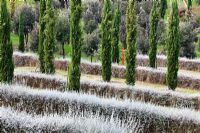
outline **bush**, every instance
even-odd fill
[[[181,40],[180,38],[181,48],[180,55],[181,57],[194,58],[196,56],[195,53],[195,47],[194,42],[196,39],[196,33],[192,30],[194,30],[194,25],[190,22],[184,22],[180,24]]]
[[[39,30],[38,25],[35,25],[31,33],[30,34],[30,50],[34,52],[36,52],[38,50],[39,38]]]

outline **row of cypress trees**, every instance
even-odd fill
[[[13,78],[14,69],[13,58],[12,60],[13,50],[12,43],[10,37],[11,26],[10,21],[10,13],[8,11],[7,4],[6,0],[0,0],[0,35],[0,82],[3,83],[11,83]]]
[[[172,3],[172,7],[168,25],[167,40],[167,63],[168,61],[167,68],[167,77],[166,79],[169,89],[175,90],[175,89],[177,86],[177,75],[179,66],[177,65],[179,64],[178,59],[179,55],[180,45],[179,23],[178,9],[177,0],[173,0]],[[149,38],[150,36],[149,42],[150,46],[149,57],[150,67],[155,68],[157,67],[156,58],[157,52],[157,48],[158,42],[157,44],[158,36],[158,23],[160,18],[164,18],[165,14],[165,13],[164,9],[159,11],[161,13],[159,16],[158,3],[156,0],[153,1],[153,6],[151,11],[150,22],[150,33]],[[161,6],[166,9],[167,5],[165,0],[161,0]]]

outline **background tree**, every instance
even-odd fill
[[[167,0],[161,0],[160,3],[160,15],[163,20],[164,18],[166,13],[167,7],[168,9]]]
[[[155,68],[156,68],[156,58],[157,52],[158,36],[158,26],[159,18],[158,3],[156,0],[153,0],[153,6],[151,11],[150,20],[150,29],[149,40],[150,48],[149,55],[150,67]]]
[[[23,12],[21,12],[19,20],[19,48],[18,46],[19,51],[24,52],[25,49],[24,44],[24,17]]]
[[[10,15],[7,8],[7,4],[6,0],[1,0],[0,7],[1,5],[0,9],[1,13],[0,11],[0,82],[7,83],[11,83],[13,78],[14,72],[14,66],[12,57],[13,53],[12,43],[10,39],[10,30],[11,32],[10,23]]]
[[[111,4],[110,0],[105,0],[104,3],[103,11],[102,15],[101,30],[101,54],[102,70],[102,76],[103,80],[109,82],[111,79],[112,72],[111,63],[111,39],[112,33],[111,29],[112,25],[112,15]]]
[[[174,0],[172,2],[172,7],[170,16],[169,21],[168,33],[167,50],[168,50],[167,57],[167,78],[167,82],[169,89],[174,90],[177,86],[177,84],[178,78],[177,78],[179,66],[179,61],[178,61],[180,46],[180,37],[179,24],[178,7],[177,2],[178,1]]]
[[[69,44],[70,32],[70,21],[69,23],[70,19],[69,21],[70,13],[68,9],[66,13],[66,9],[64,10],[59,11],[57,19],[55,28],[56,32],[56,39],[59,43],[61,47],[61,51],[60,49],[61,52],[60,52],[63,57],[64,59],[65,57],[65,47],[64,49],[65,43]]]
[[[112,34],[112,38],[111,42],[112,50],[112,62],[117,63],[119,63],[119,46],[120,30],[121,18],[120,3],[118,2],[116,11],[115,11],[112,27],[112,31],[113,29]]]
[[[69,90],[79,91],[80,89],[80,79],[81,73],[80,69],[81,55],[81,47],[83,42],[82,33],[83,33],[82,30],[81,20],[82,14],[82,4],[81,0],[71,0],[70,6],[71,6],[70,26],[70,44],[72,47],[72,58],[69,70],[69,84],[68,86]]]
[[[19,31],[18,27],[19,29],[19,18],[21,17],[19,17],[22,12],[24,16],[24,28],[25,44],[27,49],[28,49],[29,35],[29,34],[32,30],[34,26],[35,20],[35,13],[33,9],[30,5],[26,4],[22,4],[24,5],[19,6],[15,12],[13,19],[13,24],[15,28],[14,27],[14,31],[17,33]]]
[[[91,57],[91,63],[93,60],[93,58],[97,52],[99,47],[100,39],[100,34],[98,29],[94,31],[90,34],[91,33],[85,34],[84,39],[83,52],[87,55]]]
[[[47,0],[46,7],[46,13],[45,18],[44,16],[45,22],[46,24],[44,34],[45,32],[44,49],[44,63],[45,73],[49,74],[53,74],[55,73],[54,60],[55,41],[55,23],[56,19],[54,13],[54,11],[52,5],[52,0]]]
[[[127,8],[126,17],[126,29],[127,33],[126,42],[127,46],[126,59],[126,83],[131,85],[135,85],[136,75],[136,64],[137,46],[137,17],[135,7],[135,0],[129,0],[129,3]]]
[[[44,35],[45,25],[46,25],[45,22],[44,18],[45,14],[46,6],[46,0],[40,0],[40,9],[39,24],[39,45],[38,50],[40,65],[40,70],[43,74],[45,72],[44,59],[44,45],[45,33]]]

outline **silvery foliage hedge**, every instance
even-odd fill
[[[97,115],[92,114],[88,114],[88,117],[81,116],[72,114],[71,113],[62,115],[53,114],[33,115],[27,114],[26,112],[22,112],[15,110],[11,108],[0,107],[0,131],[3,132],[59,132],[78,133],[76,132],[84,133],[88,132],[89,133],[126,133],[131,131],[136,132],[137,130],[135,125],[135,130],[130,128],[127,124],[122,122],[122,123],[117,119],[111,118],[113,119],[107,119],[104,117]]]
[[[181,108],[187,108],[199,110],[200,108],[200,104],[199,98],[200,100],[200,95],[198,94],[186,94],[184,93],[167,90],[166,91],[156,90],[153,88],[139,87],[135,87],[123,84],[115,83],[110,83],[98,81],[94,81],[82,80],[81,83],[81,92],[85,93],[94,94],[101,97],[114,98],[121,99],[125,100],[126,99],[141,101],[153,103],[157,105],[168,106],[176,107]],[[19,73],[15,73],[14,79],[14,83],[20,84],[36,88],[49,88],[53,90],[63,91],[62,92],[67,90],[66,85],[67,87],[66,79],[57,76],[38,73],[34,73],[18,72]]]
[[[66,113],[70,111],[78,113],[83,115],[87,118],[87,112],[99,113],[107,118],[118,118],[128,123],[132,126],[139,122],[139,129],[146,133],[151,132],[184,132],[186,131],[196,133],[200,130],[200,113],[186,109],[180,109],[165,107],[157,106],[150,104],[145,104],[141,102],[119,101],[114,99],[110,99],[98,98],[95,96],[90,95],[73,93],[65,92],[65,93],[54,91],[43,90],[31,89],[26,87],[18,86],[12,86],[2,85],[0,88],[0,98],[3,105],[7,106],[11,106],[16,109],[24,110],[30,113],[36,114],[53,113],[57,113],[61,115]]]

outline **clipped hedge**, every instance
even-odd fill
[[[151,83],[162,84],[166,84],[166,73],[164,70],[148,68],[149,67],[138,67],[136,71],[137,72],[136,76],[138,81],[141,81]],[[180,74],[178,77],[178,87],[194,89],[200,89],[200,77],[194,77]],[[24,66],[36,66],[37,58],[38,57],[27,54],[18,53],[14,53],[14,56],[16,56],[15,61],[15,65],[18,66],[23,66],[22,63],[25,62]],[[92,63],[85,61],[84,60],[81,64],[81,72],[85,74],[100,75],[101,75],[101,64],[97,63]],[[118,78],[125,78],[125,67],[123,66],[113,64],[112,69],[112,76]],[[56,69],[67,70],[67,69],[69,65],[69,61],[68,59],[64,60],[63,59],[59,59],[54,61]],[[21,59],[22,61],[22,62],[20,61]],[[19,59],[17,58],[20,57]]]
[[[93,133],[91,132],[100,133],[109,133],[107,132],[116,133],[125,133],[130,132],[130,130],[128,126],[124,123],[121,124],[119,120],[106,120],[102,117],[97,115],[90,114],[89,113],[87,117],[83,117],[76,115],[67,114],[63,115],[52,114],[48,115],[47,114],[41,115],[33,115],[35,116],[25,113],[27,112],[21,112],[13,110],[10,108],[0,107],[0,132],[7,132],[11,133],[27,132],[32,133],[36,132],[47,133],[53,132],[66,133]],[[136,125],[134,129],[134,127],[132,128],[132,132],[137,132]]]
[[[35,66],[35,62],[39,62],[37,60],[37,56],[33,54],[23,53],[18,52],[14,52],[13,56],[15,60],[16,66]],[[179,65],[180,69],[194,71],[200,72],[200,59],[195,59],[179,58]],[[149,65],[149,60],[147,55],[138,55],[137,58],[137,65],[139,66],[148,67]],[[63,59],[65,60],[59,59],[59,60],[55,62],[55,66],[59,69],[66,70],[69,62],[68,63],[69,59]],[[165,56],[157,56],[157,66],[160,67],[167,67],[167,57]],[[24,60],[28,60],[28,62],[26,61]],[[86,62],[85,60],[84,62]]]
[[[161,91],[152,89],[144,88],[137,88],[132,86],[124,85],[116,83],[109,83],[97,81],[81,81],[81,91],[84,93],[90,94],[94,94],[101,97],[105,97],[110,98],[114,97],[118,99],[127,99],[140,101],[153,103],[154,104],[163,106],[167,106],[183,108],[188,108],[198,110],[200,110],[200,95],[180,93],[172,91]],[[48,75],[37,73],[16,73],[14,77],[14,83],[25,85],[36,88],[49,88],[53,90],[56,90],[64,92],[66,89],[66,80],[64,79],[59,78],[56,76]]]
[[[70,111],[74,112],[78,112],[83,115],[89,111],[94,113],[98,113],[105,116],[107,118],[116,117],[123,121],[129,122],[130,121],[135,121],[140,122],[141,126],[146,128],[139,129],[141,132],[146,133],[151,133],[149,132],[158,133],[162,132],[175,133],[183,133],[187,132],[198,133],[200,130],[200,113],[194,111],[183,109],[170,108],[157,106],[149,104],[145,104],[140,102],[118,101],[114,99],[108,99],[98,98],[94,96],[90,95],[73,93],[64,93],[55,91],[39,90],[32,89],[19,86],[10,86],[2,85],[0,88],[0,98],[2,105],[6,106],[10,106],[16,109],[21,110],[25,110],[26,112],[33,113],[41,114],[48,113],[57,113],[60,115],[64,114]]]
[[[191,59],[183,58],[179,58],[179,65],[180,69],[194,71],[196,71],[200,72],[200,59]],[[144,55],[138,55],[137,58],[137,62],[138,66],[149,66],[149,60],[148,56]],[[162,55],[161,56],[157,56],[157,66],[160,67],[167,67],[167,57]]]

